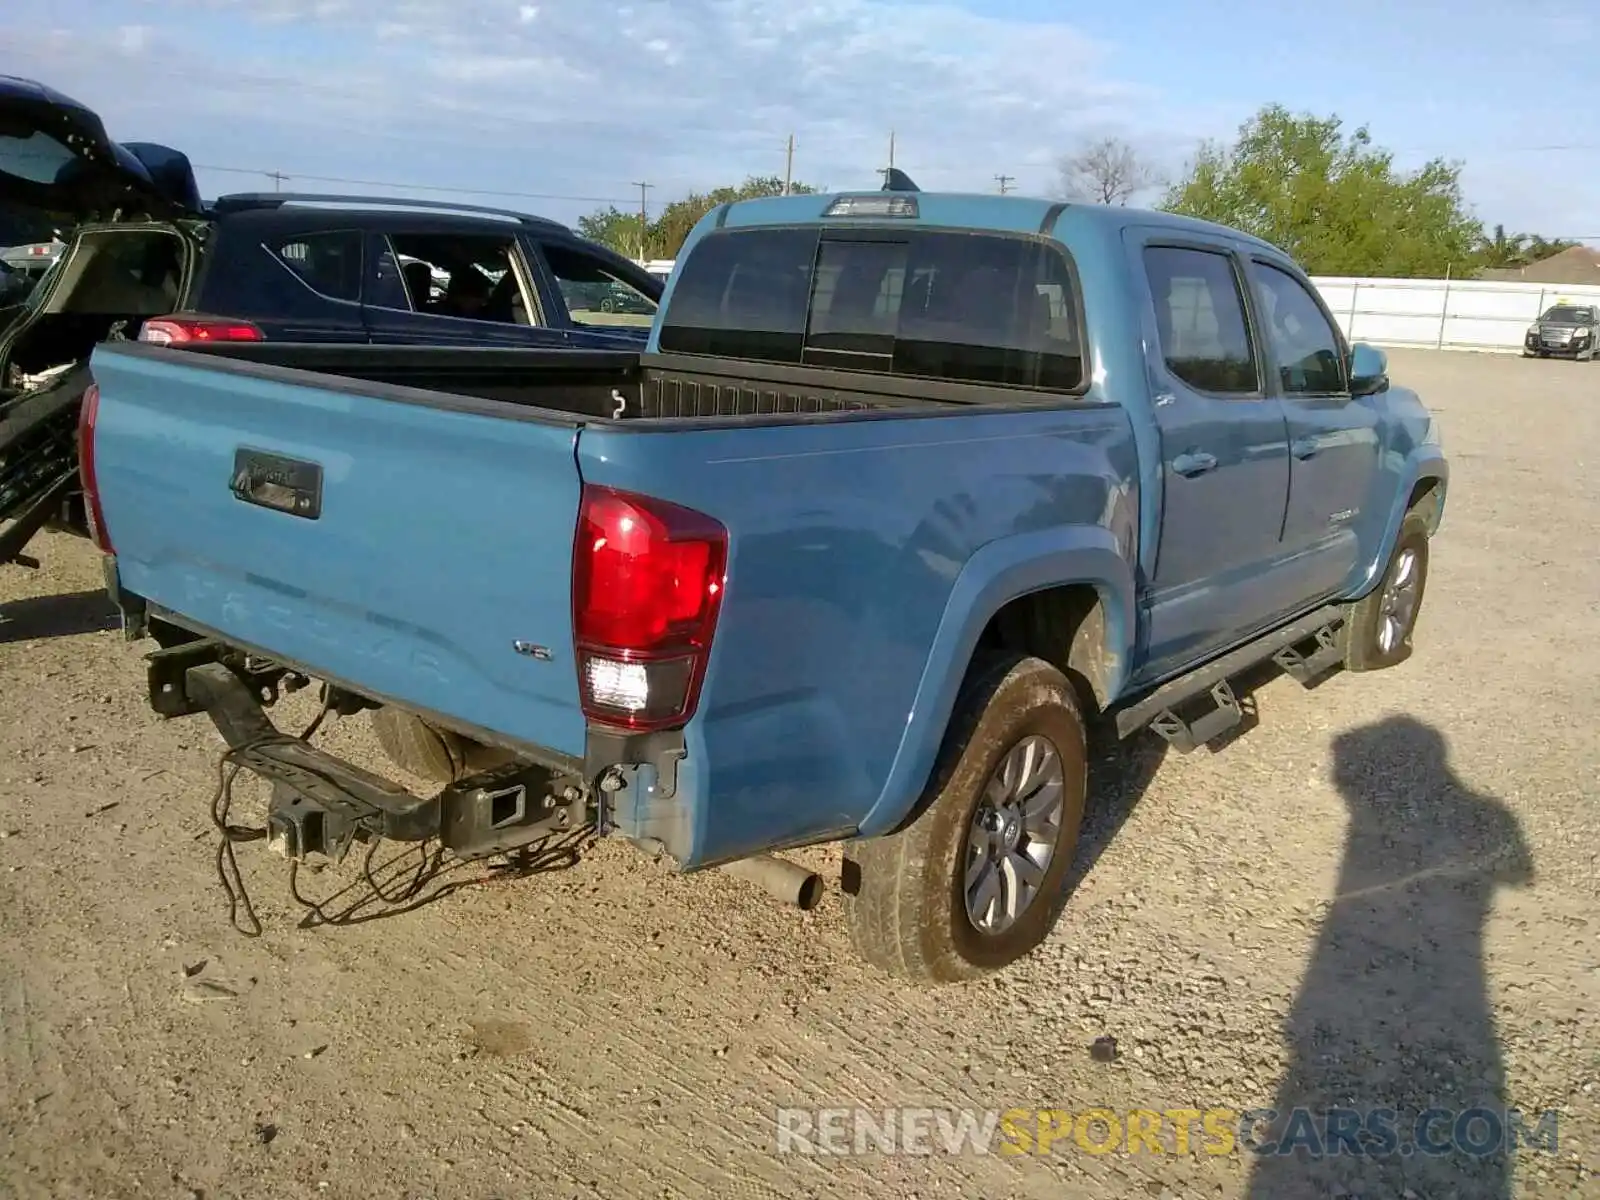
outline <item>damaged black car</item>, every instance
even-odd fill
[[[149,143],[115,144],[95,113],[67,96],[32,81],[0,76],[0,190],[9,209],[35,212],[43,223],[71,231],[55,264],[0,312],[0,562],[31,562],[21,554],[31,536],[49,522],[83,529],[84,516],[77,495],[76,427],[80,400],[89,382],[87,360],[97,342],[136,337],[143,321],[174,309],[194,258],[193,234],[184,225],[202,212],[197,184],[189,161],[175,149]]]

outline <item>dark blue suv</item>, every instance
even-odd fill
[[[222,197],[210,207],[196,253],[197,267],[179,320],[156,321],[142,333],[144,340],[181,340],[187,323],[208,318],[252,324],[268,340],[551,347],[641,348],[662,290],[662,281],[623,257],[544,218],[481,208],[274,193]],[[598,293],[625,295],[624,307],[591,299]]]

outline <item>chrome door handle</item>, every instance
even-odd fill
[[[1318,453],[1320,449],[1320,443],[1315,438],[1302,438],[1291,442],[1290,449],[1295,458],[1303,460],[1308,459]]]
[[[1190,478],[1209,472],[1219,466],[1216,456],[1203,452],[1188,452],[1179,455],[1172,460],[1170,465],[1172,470],[1179,475]]]

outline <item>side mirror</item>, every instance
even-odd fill
[[[1349,378],[1351,394],[1355,396],[1365,396],[1382,392],[1388,387],[1387,358],[1383,351],[1366,343],[1355,343],[1351,348]]]

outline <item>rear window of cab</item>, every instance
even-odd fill
[[[661,351],[1066,393],[1081,390],[1086,379],[1079,294],[1070,264],[1057,246],[1042,239],[995,233],[886,229],[830,231],[809,227],[719,230],[705,235],[688,255],[662,319],[659,341]]]

